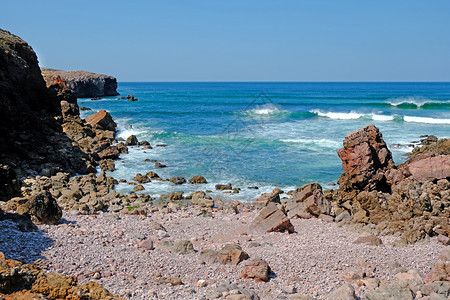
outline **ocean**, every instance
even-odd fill
[[[116,163],[116,171],[107,173],[115,178],[130,180],[138,173],[154,171],[163,178],[181,176],[188,179],[195,175],[203,175],[209,182],[205,185],[182,184],[177,186],[165,181],[156,181],[144,184],[144,192],[156,197],[175,191],[191,192],[198,190],[213,190],[212,197],[228,200],[253,201],[262,193],[270,191],[275,187],[287,191],[312,182],[318,182],[326,189],[334,187],[342,171],[341,162],[336,153],[347,133],[373,123],[379,128],[393,155],[396,165],[408,159],[403,155],[412,150],[412,145],[420,140],[422,135],[435,135],[440,138],[450,138],[450,83],[268,83],[143,83],[119,82],[117,91],[122,95],[132,94],[139,100],[134,103],[108,96],[100,100],[78,99],[79,105],[88,107],[93,110],[81,112],[83,118],[102,109],[108,110],[118,124],[118,137],[126,138],[133,133],[141,140],[148,140],[154,149],[145,150],[141,147],[130,147],[129,154],[123,155]],[[214,190],[214,185],[231,183],[234,188],[240,188],[240,193],[226,194]],[[134,187],[123,182],[115,188],[120,192],[131,192]],[[154,163],[145,159],[160,161],[169,167],[155,170]],[[167,147],[154,147],[162,143]]]

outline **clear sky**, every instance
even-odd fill
[[[52,1],[21,0],[17,1],[3,1],[1,6],[0,28],[8,30],[26,40],[37,52],[41,66],[72,70],[81,69],[116,76],[119,81],[450,81],[450,0],[379,0],[375,1],[353,0],[295,0],[192,0],[126,1],[105,0]]]

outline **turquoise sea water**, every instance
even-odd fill
[[[379,127],[398,164],[406,160],[403,155],[411,150],[410,143],[419,140],[421,135],[433,134],[441,138],[450,136],[450,83],[119,83],[118,91],[122,95],[132,94],[140,100],[135,103],[108,97],[101,100],[79,99],[79,105],[90,107],[93,111],[83,112],[83,117],[102,109],[108,110],[119,124],[119,136],[125,138],[134,133],[141,140],[148,140],[153,146],[162,143],[168,147],[155,147],[149,151],[134,147],[116,163],[117,170],[111,174],[116,178],[132,179],[138,172],[156,171],[161,177],[183,176],[187,178],[199,174],[205,176],[210,184],[206,186],[186,185],[178,186],[165,182],[153,182],[145,185],[145,192],[154,195],[167,194],[172,191],[186,191],[212,189],[215,183],[232,183],[233,187],[241,187],[241,193],[230,195],[218,193],[214,195],[226,199],[253,200],[259,195],[276,187],[288,190],[310,182],[319,182],[326,188],[332,187],[342,171],[340,160],[336,153],[347,133],[372,123]],[[167,165],[166,169],[153,169],[153,162],[143,162],[146,158],[158,160]],[[123,192],[131,191],[133,187],[123,183],[116,188]],[[251,186],[258,186],[259,190],[247,189]]]

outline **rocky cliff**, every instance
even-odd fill
[[[48,86],[54,84],[59,76],[67,85],[67,86],[74,94],[78,98],[98,97],[107,96],[113,96],[118,95],[117,90],[117,79],[111,76],[82,71],[65,71],[53,69],[41,68],[42,75]]]
[[[72,145],[72,141],[63,133],[61,126],[63,119],[61,111],[61,100],[70,101],[72,106],[76,106],[76,98],[61,89],[58,85],[47,88],[45,82],[42,77],[35,52],[29,45],[18,37],[4,30],[0,30],[0,166],[9,165],[3,169],[8,178],[14,178],[14,171],[21,177],[65,170],[71,173],[87,173],[92,170],[91,160],[88,156],[81,152],[79,148]],[[6,184],[1,179],[2,183],[0,190],[0,198],[4,193]],[[17,185],[9,184],[9,192]]]

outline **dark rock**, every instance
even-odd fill
[[[205,184],[207,183],[206,179],[203,176],[199,175],[195,175],[197,176],[193,176],[190,180],[189,178],[189,183],[192,184]]]
[[[138,140],[136,136],[134,135],[132,135],[128,137],[125,143],[126,146],[133,146],[137,145],[139,141]]]
[[[99,164],[99,165],[103,172],[108,171],[113,172],[115,169],[115,164],[113,160],[111,159],[103,159],[105,160],[101,160]]]
[[[156,168],[166,168],[167,166],[159,162],[156,162],[154,166]]]
[[[80,106],[79,105],[79,110],[86,111],[91,111],[92,109],[88,107]]]
[[[0,163],[0,199],[1,201],[5,201],[9,199],[11,197],[19,194],[20,192],[20,184],[18,179],[17,179],[15,171],[8,165],[1,165]]]
[[[16,198],[10,201],[16,201],[15,207],[16,206],[15,210],[18,214],[25,215],[29,216],[34,221],[41,224],[55,224],[61,219],[62,215],[62,210],[58,205],[56,201],[48,191],[42,191],[38,193],[24,198]]]
[[[152,171],[151,171],[147,173],[146,176],[153,180],[161,180],[161,177],[160,179],[159,175]]]
[[[182,177],[173,177],[169,179],[169,181],[177,185],[180,185],[186,183],[186,179]]]
[[[143,175],[139,173],[132,179],[135,181],[139,183],[147,183],[151,181],[149,177],[147,175]]]
[[[215,185],[215,189],[218,190],[231,190],[233,189],[231,183],[229,183],[226,185],[219,184]]]

